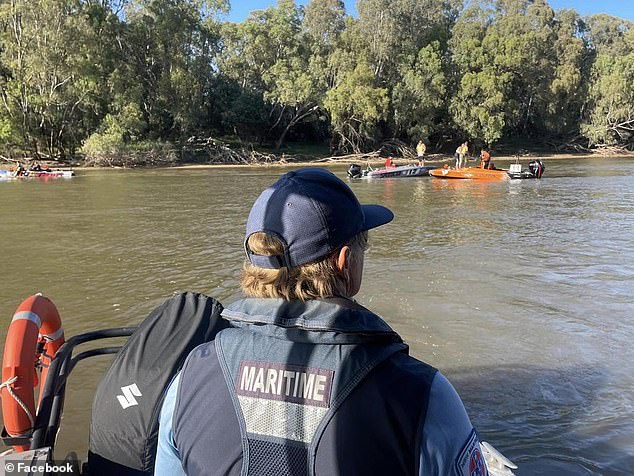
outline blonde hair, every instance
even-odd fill
[[[349,277],[337,268],[336,260],[341,246],[321,260],[293,268],[267,269],[254,266],[249,261],[245,262],[240,284],[244,294],[249,297],[272,298],[282,298],[286,300],[297,300],[304,301],[334,296],[348,297]],[[276,237],[263,232],[257,232],[248,237],[248,246],[251,251],[259,255],[269,256],[280,255],[284,253],[284,244]],[[351,249],[351,260],[358,260],[368,247],[368,232],[364,231],[356,235],[347,244]]]

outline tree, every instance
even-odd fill
[[[574,10],[561,10],[557,12],[554,25],[556,36],[553,46],[555,62],[553,74],[549,89],[550,97],[545,117],[546,128],[551,134],[576,135],[579,131],[580,120],[588,88],[592,57],[588,49],[587,42],[583,39],[587,33],[587,28],[585,23]]]
[[[362,63],[356,66],[353,71],[343,75],[337,85],[326,94],[325,106],[331,115],[333,128],[340,141],[339,149],[358,152],[367,141],[372,141],[374,128],[380,120],[385,119],[389,104],[388,90],[374,86],[375,76],[370,66]]]
[[[128,102],[138,103],[144,117],[150,138],[181,139],[205,130],[208,122],[210,90],[214,73],[213,67],[218,49],[219,31],[216,16],[229,8],[227,0],[133,0],[126,7],[126,28],[120,41],[121,49],[120,65],[110,79],[115,95],[111,112],[116,113],[124,108]]]
[[[43,151],[51,155],[72,153],[80,143],[87,128],[92,125],[91,114],[97,106],[100,93],[99,69],[94,62],[95,45],[91,41],[92,24],[88,13],[95,13],[94,9],[87,10],[79,1],[67,0],[11,0],[0,5],[0,63],[4,66],[0,72],[1,92],[3,129],[12,137],[20,134],[22,146],[33,151],[37,155]]]
[[[604,144],[625,146],[634,149],[634,89],[632,85],[634,81],[634,29],[630,29],[622,36],[621,43],[615,39],[603,39],[611,47],[601,50],[593,67],[588,100],[587,115],[582,126],[582,131],[589,139],[591,144]],[[630,51],[627,55],[614,54],[621,51]]]
[[[310,61],[310,50],[302,40],[302,11],[293,0],[279,0],[277,7],[255,12],[243,24],[226,27],[223,55],[220,61],[221,68],[225,75],[237,82],[251,95],[259,93],[268,105],[268,128],[271,133],[277,131],[274,149],[279,150],[286,139],[289,132],[298,124],[314,116],[319,109],[323,100],[323,90],[319,86],[319,80],[311,74]]]
[[[427,141],[442,121],[441,115],[444,109],[447,80],[443,68],[442,53],[439,42],[433,42],[420,50],[414,64],[410,65],[406,64],[401,66],[401,81],[394,86],[392,96],[393,118],[396,129],[396,136],[402,130],[410,137],[417,137]]]
[[[599,54],[609,54],[615,56],[631,53],[631,47],[626,40],[626,35],[634,26],[633,22],[609,15],[605,14],[598,14],[587,17],[586,22],[589,29],[589,38],[592,48]]]
[[[544,0],[505,0],[483,1],[474,3],[463,12],[456,25],[450,47],[456,69],[457,91],[451,101],[451,111],[456,124],[467,132],[482,134],[473,137],[487,142],[496,141],[504,137],[540,137],[574,131],[578,122],[581,106],[580,93],[587,57],[583,40],[583,24],[576,14],[562,12],[558,16]],[[491,115],[491,119],[484,119],[482,115]]]
[[[458,95],[452,99],[451,110],[452,116],[457,125],[471,137],[490,145],[494,144],[502,138],[507,121],[508,110],[514,106],[508,104],[508,92],[511,88],[512,78],[510,73],[498,73],[489,69],[484,69],[483,71],[466,73],[462,78]]]

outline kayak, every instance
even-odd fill
[[[6,170],[0,170],[0,180],[16,179],[37,178],[70,178],[76,175],[73,170],[52,170],[48,171],[44,170],[40,171],[26,171],[17,177],[12,171]]]
[[[436,169],[429,172],[432,177],[446,179],[466,179],[487,180],[494,181],[509,180],[510,178],[506,170],[486,169],[471,167],[459,168],[458,169],[448,168]]]
[[[436,166],[426,166],[410,165],[362,171],[361,167],[356,164],[352,164],[348,170],[348,176],[351,178],[365,178],[372,179],[395,178],[420,177],[430,175],[430,171],[436,169]]]

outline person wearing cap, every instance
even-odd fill
[[[434,368],[408,355],[408,347],[383,319],[353,300],[361,285],[368,230],[391,222],[393,213],[381,205],[361,205],[349,187],[335,175],[323,169],[307,168],[287,173],[258,196],[248,216],[244,246],[246,259],[240,285],[246,297],[228,306],[222,314],[233,326],[218,333],[216,339],[193,350],[167,391],[161,412],[155,475],[302,475],[306,474],[379,475],[393,474],[448,475],[474,474],[476,468],[486,468],[477,437],[458,394],[444,376]]]

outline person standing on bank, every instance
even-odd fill
[[[416,149],[418,162],[422,167],[424,164],[424,155],[426,151],[426,146],[425,144],[421,139],[418,143]]]
[[[408,355],[408,347],[384,320],[352,299],[360,290],[369,230],[392,221],[393,213],[381,205],[361,205],[347,184],[324,169],[307,168],[287,173],[260,195],[249,214],[244,245],[246,259],[240,285],[246,297],[225,308],[222,315],[234,327],[222,330],[214,341],[195,348],[167,391],[160,417],[160,426],[155,476],[208,475],[361,475],[456,475],[488,474],[477,435],[454,388],[438,370]]]

